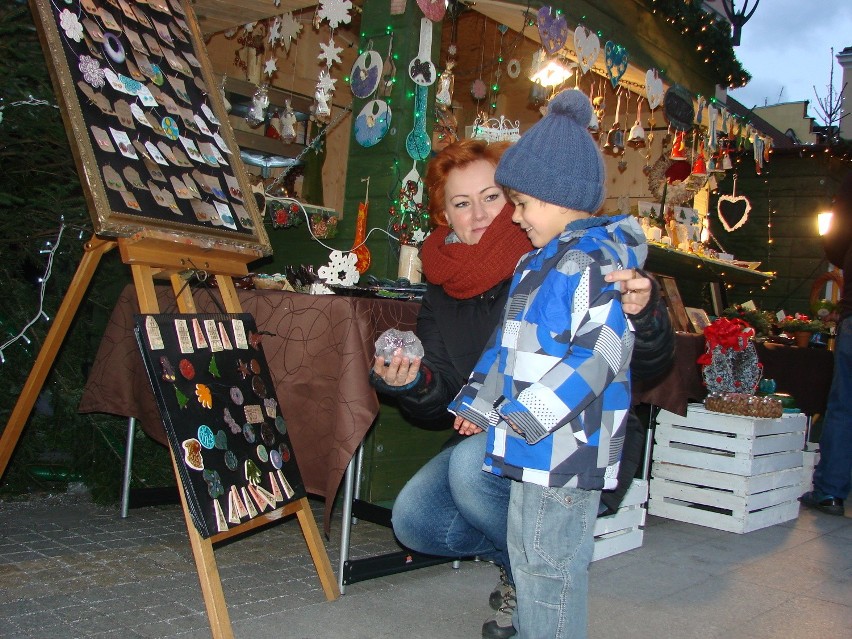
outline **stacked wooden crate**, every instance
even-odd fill
[[[641,547],[643,540],[645,518],[648,493],[648,484],[646,480],[634,479],[630,487],[626,493],[617,512],[597,519],[594,532],[595,536],[595,546],[592,561],[598,560],[636,548]]]
[[[743,533],[797,518],[803,478],[803,452],[806,417],[800,414],[788,414],[776,419],[746,417],[708,411],[700,404],[691,404],[685,417],[663,410],[657,419],[648,512],[654,515],[737,533]]]

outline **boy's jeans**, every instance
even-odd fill
[[[594,529],[601,492],[571,488],[549,488],[530,483],[512,482],[509,505],[507,541],[517,597],[517,611],[513,621],[518,633],[516,639],[585,639],[587,632],[588,570],[594,550]]]

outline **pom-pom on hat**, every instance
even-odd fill
[[[507,149],[499,161],[495,176],[496,181],[506,187],[546,202],[585,212],[595,213],[603,203],[605,170],[602,156],[595,141],[587,129],[593,113],[589,98],[579,90],[562,91],[550,101],[546,115],[521,136],[519,140]]]

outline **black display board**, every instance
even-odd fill
[[[250,314],[159,314],[135,316],[136,335],[173,452],[192,519],[200,534],[205,538],[249,520],[284,503],[305,497],[305,490],[298,468],[254,319]]]

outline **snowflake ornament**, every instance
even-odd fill
[[[276,42],[281,39],[281,19],[277,16],[273,21],[269,28],[269,33],[267,39],[270,45],[275,46]]]
[[[317,57],[325,62],[326,66],[330,68],[334,62],[341,63],[341,59],[339,55],[343,49],[335,44],[332,36],[327,43],[320,43],[321,52]]]
[[[279,38],[283,42],[285,49],[289,52],[291,41],[297,38],[302,29],[302,24],[295,20],[292,13],[289,12],[282,15],[280,19],[280,34]]]
[[[277,60],[275,57],[271,57],[265,61],[264,68],[264,73],[270,77],[277,69]]]
[[[329,258],[329,263],[325,266],[319,267],[317,272],[320,278],[327,284],[345,286],[351,286],[358,282],[360,276],[355,266],[358,257],[353,253],[349,252],[345,254],[340,251],[335,250],[330,253]]]
[[[351,19],[349,12],[352,7],[352,2],[349,0],[320,0],[320,8],[317,14],[320,20],[327,20],[332,29],[336,28],[342,23],[346,24],[350,23]]]
[[[327,94],[331,94],[334,90],[334,86],[337,80],[331,77],[327,70],[323,69],[320,73],[318,79],[317,88]]]
[[[69,39],[79,42],[83,40],[83,27],[76,15],[67,9],[63,9],[60,15],[60,25]]]
[[[251,22],[244,25],[243,24],[243,28],[247,33],[251,33],[253,32],[256,25],[256,22]]]

